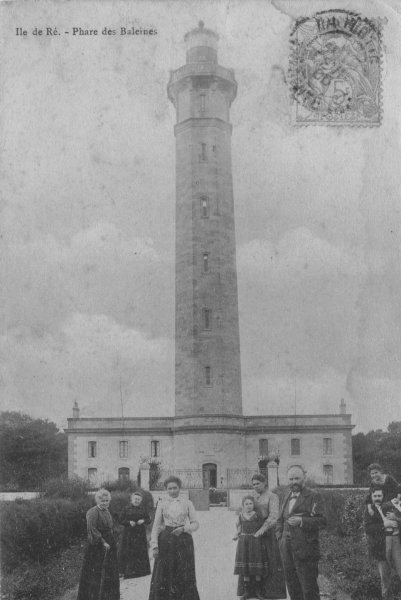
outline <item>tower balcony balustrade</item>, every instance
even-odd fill
[[[177,92],[186,86],[191,79],[196,78],[211,78],[211,86],[214,83],[219,84],[225,88],[229,93],[229,103],[231,104],[236,97],[237,89],[237,84],[233,70],[222,66],[214,62],[200,62],[194,63],[186,64],[174,71],[170,71],[170,79],[167,87],[168,97],[173,104],[176,105]]]

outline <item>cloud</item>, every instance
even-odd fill
[[[101,263],[106,263],[110,260],[127,261],[132,261],[133,257],[152,262],[160,261],[161,259],[154,247],[153,240],[149,238],[136,238],[130,239],[119,230],[115,224],[107,222],[98,222],[93,224],[90,228],[78,231],[72,238],[70,244],[62,247],[62,261],[75,263],[83,258],[87,264],[92,260]]]
[[[51,234],[42,235],[27,241],[18,238],[10,240],[3,256],[8,267],[5,272],[3,294],[8,311],[7,320],[10,328],[25,325],[36,331],[52,331],[74,311],[78,312],[107,314],[130,327],[147,330],[154,333],[170,335],[171,326],[166,316],[170,310],[173,315],[173,290],[169,288],[173,273],[173,264],[156,249],[152,239],[129,236],[112,223],[96,222],[90,227],[79,231],[70,239],[62,240]],[[166,312],[160,313],[160,299],[163,295]]]
[[[174,343],[166,338],[152,338],[140,331],[124,327],[106,315],[91,315],[75,313],[64,322],[57,333],[47,333],[41,337],[33,337],[23,328],[14,329],[1,338],[2,365],[1,370],[1,403],[4,410],[24,410],[35,416],[45,415],[59,423],[63,423],[70,414],[73,401],[77,400],[82,410],[81,416],[119,416],[121,412],[120,385],[122,390],[125,416],[138,416],[142,414],[169,414],[173,397],[173,365],[171,359]]]
[[[286,232],[276,244],[264,239],[255,239],[243,245],[238,248],[238,267],[250,276],[269,277],[276,284],[286,284],[289,279],[311,277],[321,277],[342,275],[362,277],[365,269],[362,263],[344,250],[315,235],[308,228],[300,227]]]
[[[76,356],[89,357],[92,364],[106,363],[111,364],[121,362],[137,363],[143,361],[162,362],[166,359],[170,345],[166,339],[152,339],[141,332],[123,327],[105,315],[89,315],[76,313],[61,327],[61,335],[65,341],[65,348],[67,352]]]
[[[353,421],[357,426],[356,431],[366,431],[372,429],[381,429],[386,430],[387,426],[391,421],[400,421],[401,378],[370,377],[352,370],[348,378],[347,385],[348,391],[354,400],[353,407]]]
[[[333,369],[327,368],[320,373],[316,378],[310,378],[299,376],[289,371],[286,377],[275,376],[245,377],[243,381],[243,393],[244,409],[250,414],[307,414],[316,413],[335,414],[339,412],[339,404],[343,397],[347,404],[347,410],[351,412],[353,403],[346,388],[346,377],[341,373]]]
[[[344,250],[314,235],[304,227],[288,231],[275,245],[269,241],[255,240],[239,248],[238,265],[241,348],[244,374],[257,377],[286,377],[289,373],[315,380],[328,368],[346,374],[356,357],[358,340],[357,335],[359,313],[358,304],[360,283],[364,276],[363,264]]]

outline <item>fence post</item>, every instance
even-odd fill
[[[272,461],[270,461],[267,466],[268,482],[268,487],[269,489],[273,489],[277,487],[278,485],[278,466],[276,462]]]
[[[150,470],[149,466],[145,464],[141,464],[140,470],[141,488],[148,491],[150,490]]]

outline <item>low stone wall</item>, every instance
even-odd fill
[[[153,490],[149,493],[151,493],[156,507],[157,502],[163,498],[163,497],[168,493],[163,490],[158,491],[160,490],[153,491]],[[180,495],[181,498],[189,499],[189,491],[187,490],[181,490]]]
[[[40,492],[0,492],[0,501],[13,501],[17,499],[25,499],[23,500],[34,499],[40,497]]]

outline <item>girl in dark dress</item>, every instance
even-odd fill
[[[238,540],[235,562],[234,574],[238,575],[243,579],[244,585],[244,593],[240,597],[244,600],[251,597],[250,592],[251,586],[255,588],[255,593],[257,598],[262,600],[261,584],[262,576],[266,575],[268,567],[266,555],[263,548],[261,538],[254,535],[261,527],[264,521],[261,515],[255,511],[255,502],[253,496],[245,496],[242,500],[242,511],[239,516],[237,523],[237,534],[233,539]]]
[[[131,496],[131,504],[124,509],[120,516],[120,522],[124,527],[122,538],[121,551],[119,564],[120,568],[120,572],[126,579],[146,576],[151,574],[146,531],[146,526],[150,523],[151,519],[149,515],[142,506],[143,497],[140,492],[134,492]]]
[[[151,537],[151,545],[155,559],[150,588],[149,600],[200,600],[196,584],[194,548],[192,534],[199,526],[194,507],[191,501],[180,497],[181,479],[171,476],[163,483],[168,495],[158,502]]]
[[[88,544],[85,552],[79,585],[77,600],[120,600],[116,541],[113,532],[113,521],[108,509],[111,497],[109,491],[101,488],[95,495],[96,505],[88,511],[86,516],[87,520]]]

